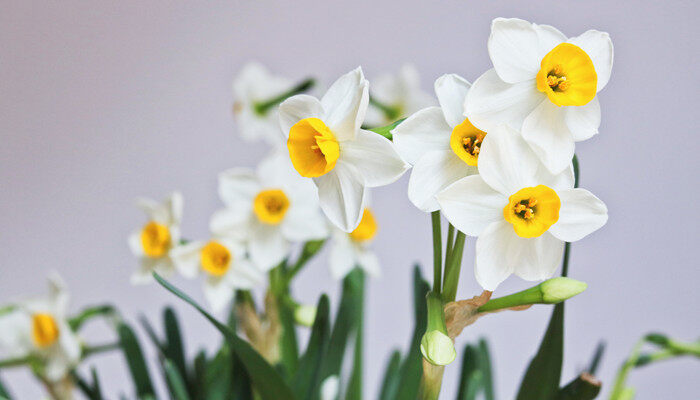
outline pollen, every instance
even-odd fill
[[[37,313],[32,316],[32,339],[37,348],[46,348],[55,343],[59,335],[59,329],[57,324],[52,315],[45,313]]]
[[[148,257],[155,258],[161,257],[165,255],[169,249],[171,244],[171,236],[168,227],[155,221],[151,221],[144,226],[140,235],[142,247],[144,252]]]
[[[220,243],[215,241],[211,241],[203,247],[200,253],[200,262],[203,270],[216,277],[222,277],[228,270],[232,260],[232,255],[228,248]]]
[[[256,196],[253,203],[253,211],[261,222],[266,224],[275,225],[281,223],[290,205],[290,202],[284,191],[277,189],[270,189],[259,192]]]

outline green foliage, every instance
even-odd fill
[[[139,343],[132,329],[125,323],[120,323],[117,327],[117,331],[122,349],[125,358],[135,387],[136,393],[138,398],[155,397],[155,392],[151,381],[146,363]]]
[[[487,342],[482,338],[477,345],[467,344],[463,352],[463,356],[462,367],[458,389],[458,400],[475,400],[481,392],[485,400],[494,400],[494,391],[492,379],[491,364],[489,351]]]
[[[352,297],[353,301],[353,309],[356,311],[354,315],[355,319],[354,323],[355,327],[355,342],[353,350],[353,365],[346,393],[345,400],[359,400],[362,398],[363,384],[363,353],[364,347],[363,343],[364,337],[363,326],[364,304],[364,275],[358,267],[355,271],[360,282],[357,294]]]
[[[98,378],[96,368],[91,368],[92,383],[87,382],[74,371],[72,373],[72,377],[76,383],[79,390],[90,400],[102,400],[103,396],[101,390],[101,386]]]
[[[388,362],[383,376],[379,399],[384,400],[394,399],[398,389],[400,375],[401,355],[399,351],[395,350],[391,355]]]
[[[330,337],[329,304],[327,296],[323,295],[318,304],[316,317],[306,351],[299,362],[299,366],[292,380],[292,387],[297,399],[313,399],[319,391],[321,375],[321,364],[326,354]]]
[[[0,380],[0,399],[5,398],[5,399],[10,400],[11,398],[10,394],[9,393],[5,387],[5,386],[1,378]]]

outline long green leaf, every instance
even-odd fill
[[[166,378],[171,395],[174,400],[188,400],[190,399],[184,379],[181,375],[178,369],[175,365],[170,359],[166,358],[163,362],[163,366],[165,373]]]
[[[165,288],[192,306],[214,325],[217,330],[229,341],[232,350],[242,361],[253,383],[257,392],[263,400],[278,400],[295,399],[293,393],[283,380],[279,373],[269,364],[246,342],[241,339],[225,325],[220,322],[208,313],[198,304],[183,292],[172,285],[156,273],[154,273],[155,279]]]
[[[355,268],[356,272],[359,276],[358,280],[360,281],[358,295],[353,298],[355,312],[353,315],[355,319],[355,342],[353,350],[353,365],[346,393],[345,400],[358,400],[362,399],[363,391],[363,371],[364,331],[363,327],[364,305],[364,272],[359,268]]]
[[[474,400],[483,387],[483,374],[480,367],[480,354],[478,349],[472,345],[468,344],[464,347],[463,358],[457,400]]]
[[[329,307],[329,301],[327,295],[322,295],[318,303],[316,316],[306,351],[299,361],[299,366],[292,380],[292,388],[298,399],[312,399],[317,395],[319,390],[321,377],[321,364],[325,356],[328,346],[330,334]]]
[[[203,385],[205,396],[202,397],[209,400],[227,400],[231,398],[233,380],[225,378],[232,375],[232,355],[228,343],[225,342],[223,346],[212,360],[207,364]]]
[[[285,376],[290,378],[297,369],[299,360],[299,349],[295,326],[294,311],[290,305],[281,298],[277,296],[277,304],[281,327],[282,329],[280,341],[280,347],[281,363],[284,368]]]
[[[164,312],[164,324],[166,337],[164,354],[166,358],[171,361],[188,389],[188,393],[193,393],[193,384],[189,383],[187,379],[189,375],[186,363],[185,351],[183,341],[177,316],[173,308],[167,307]]]
[[[9,400],[11,399],[11,397],[2,380],[1,378],[0,380],[0,396],[1,396]]]
[[[397,392],[398,388],[400,374],[401,358],[400,352],[396,349],[391,355],[384,372],[379,399],[382,400],[389,400],[394,398]]]
[[[68,323],[72,331],[76,331],[80,329],[84,323],[95,317],[100,316],[108,316],[116,314],[116,310],[113,306],[109,305],[102,305],[96,306],[89,307],[83,310],[76,316],[69,319]]]
[[[198,399],[205,398],[206,390],[205,382],[205,378],[207,362],[206,352],[204,350],[200,350],[195,357],[193,362],[192,377],[191,379],[194,385],[193,392],[194,393],[193,397]]]
[[[136,391],[137,397],[142,398],[149,396],[155,397],[155,394],[146,363],[139,343],[132,329],[126,323],[119,323],[117,330],[124,356],[127,362],[129,369]]]
[[[414,268],[413,290],[414,304],[414,317],[415,323],[412,337],[407,354],[401,368],[401,377],[399,385],[399,389],[396,400],[415,399],[418,392],[422,374],[422,355],[420,352],[420,342],[425,330],[427,322],[427,311],[426,296],[429,290],[429,285],[421,276],[420,268],[417,264]]]
[[[599,365],[605,351],[605,342],[601,340],[598,344],[595,351],[591,361],[589,365],[585,371],[594,376],[596,373]]]
[[[495,392],[494,387],[492,370],[490,353],[488,343],[485,338],[481,338],[478,345],[479,349],[480,357],[480,370],[482,371],[484,392],[485,396],[485,400],[494,400],[495,396]]]
[[[555,397],[556,400],[593,400],[600,393],[601,387],[601,383],[589,374],[583,373],[560,390]]]
[[[232,398],[238,400],[252,400],[254,396],[249,375],[239,357],[234,354],[232,358],[233,365],[232,370],[232,382],[231,384]]]

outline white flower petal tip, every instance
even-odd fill
[[[608,211],[606,206],[601,200],[585,189],[576,188],[557,192],[561,201],[561,207],[558,220],[550,229],[551,233],[559,239],[565,241],[572,242],[577,241],[594,232],[606,224],[608,217]]]
[[[452,128],[458,125],[464,120],[464,103],[471,85],[467,80],[456,74],[445,74],[435,81],[434,87],[440,106],[446,121]]]

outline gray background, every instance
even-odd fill
[[[690,1],[432,1],[357,1],[341,3],[298,1],[179,2],[157,1],[84,2],[3,1],[0,24],[0,302],[45,289],[44,276],[52,268],[62,273],[74,294],[73,307],[113,301],[132,322],[140,312],[155,319],[164,304],[176,303],[185,321],[190,352],[219,338],[204,320],[157,286],[131,287],[128,278],[136,263],[126,247],[126,235],[145,220],[131,202],[139,194],[160,198],[173,189],[181,189],[186,199],[184,230],[186,238],[206,235],[208,216],[220,206],[215,193],[217,172],[234,165],[252,166],[267,152],[264,145],[247,145],[237,137],[230,113],[232,76],[245,62],[254,58],[295,79],[314,74],[326,83],[361,63],[369,79],[411,61],[420,69],[426,90],[441,73],[456,72],[472,81],[490,66],[486,46],[492,17],[513,16],[556,26],[571,37],[593,27],[611,33],[616,51],[612,80],[600,95],[603,111],[601,134],[577,146],[582,165],[582,185],[604,199],[611,212],[607,226],[574,246],[570,276],[589,282],[590,290],[567,305],[564,379],[571,378],[588,359],[597,341],[605,339],[609,346],[600,375],[609,386],[618,365],[641,334],[659,330],[688,341],[698,336],[699,267],[694,250],[698,237],[698,134],[693,127],[698,108],[697,3]],[[375,245],[383,263],[383,277],[368,284],[366,394],[376,394],[380,372],[391,348],[407,345],[410,333],[410,272],[413,261],[430,264],[429,217],[411,206],[406,196],[407,175],[399,183],[374,191],[374,205],[382,228]],[[504,313],[483,319],[460,337],[458,347],[487,333],[493,347],[498,395],[511,399],[527,362],[536,349],[551,309],[542,305],[522,313]],[[695,399],[700,385],[697,360],[684,359],[633,372],[630,383],[638,388],[639,399]],[[324,256],[302,274],[295,289],[301,299],[311,303],[322,291],[338,291],[327,270]],[[114,396],[120,387],[131,391],[120,355],[111,354],[90,359],[100,370],[107,392]],[[37,398],[41,392],[23,371],[1,373],[20,398]],[[459,292],[462,299],[480,292],[472,274],[473,240],[469,240]],[[88,342],[99,343],[110,339],[107,329],[97,322],[84,331]],[[501,294],[527,287],[527,283],[513,277],[498,289]],[[446,372],[445,392],[453,393],[458,369],[456,364]],[[197,283],[177,281],[198,299],[203,299]]]

